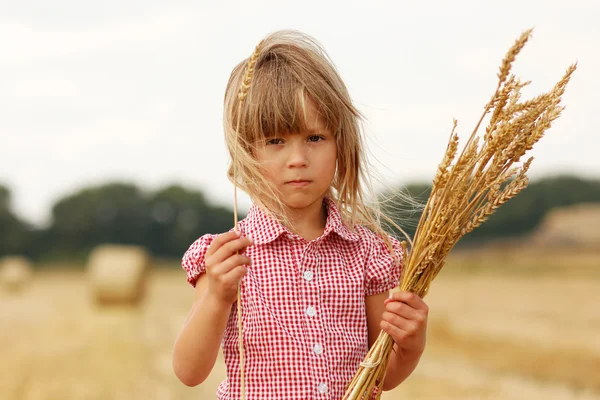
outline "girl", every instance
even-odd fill
[[[402,249],[397,240],[383,231],[377,205],[366,205],[367,198],[375,199],[367,179],[364,145],[359,126],[360,113],[354,108],[344,83],[324,50],[310,36],[294,31],[280,31],[267,36],[258,48],[254,75],[240,115],[241,121],[237,136],[235,130],[239,103],[238,92],[248,60],[244,60],[233,70],[226,89],[224,117],[226,141],[233,160],[237,160],[237,185],[248,193],[253,203],[246,218],[239,223],[238,230],[218,235],[206,234],[191,245],[181,261],[189,283],[195,287],[195,300],[174,346],[173,365],[177,377],[189,387],[202,383],[212,371],[221,343],[227,370],[227,379],[220,384],[217,394],[218,399],[239,399],[241,395],[240,359],[237,318],[237,289],[241,281],[245,393],[247,400],[284,399],[341,399],[348,384],[382,329],[394,338],[394,350],[389,360],[383,390],[393,389],[411,374],[424,351],[428,308],[418,296],[406,292],[388,293],[399,284]],[[233,180],[234,165],[232,161],[228,175]]]

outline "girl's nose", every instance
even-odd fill
[[[289,150],[287,162],[288,167],[293,167],[297,168],[300,167],[304,167],[308,165],[308,148],[302,143],[295,143],[289,147]]]

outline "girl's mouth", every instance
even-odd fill
[[[286,184],[288,184],[295,187],[303,187],[308,185],[312,181],[303,180],[299,180],[297,181],[291,181]]]

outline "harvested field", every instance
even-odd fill
[[[533,268],[526,273],[516,274],[483,268],[474,272],[457,272],[450,263],[434,283],[427,301],[431,309],[427,350],[416,372],[400,387],[383,395],[383,399],[459,399],[536,400],[600,399],[600,280],[597,275],[558,268],[546,273]],[[17,294],[0,293],[0,398],[8,400],[177,399],[212,399],[219,383],[224,377],[223,362],[219,360],[209,381],[196,388],[187,388],[177,380],[171,369],[171,348],[192,301],[193,291],[186,285],[184,273],[179,270],[155,270],[150,274],[146,299],[138,307],[128,306],[105,308],[97,306],[88,290],[84,273],[46,270],[37,274],[27,289]],[[453,262],[469,259],[466,255],[457,254]]]

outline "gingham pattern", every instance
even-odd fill
[[[254,245],[245,250],[253,263],[242,283],[242,303],[243,341],[245,354],[246,396],[247,400],[284,399],[341,399],[348,384],[368,351],[368,338],[365,305],[365,296],[381,293],[397,287],[400,268],[392,262],[392,258],[382,240],[365,227],[357,226],[354,233],[341,223],[339,212],[333,200],[325,197],[324,204],[328,211],[326,227],[322,236],[309,242],[291,232],[253,204],[246,218],[238,223],[239,230],[254,239]],[[222,343],[228,378],[221,383],[217,391],[217,398],[223,400],[240,399],[240,381],[237,316],[237,304],[233,304]],[[206,234],[193,243],[183,257],[182,264],[187,273],[187,280],[193,287],[200,274],[205,273],[204,256],[215,235]],[[392,238],[397,256],[403,255],[398,241]]]

